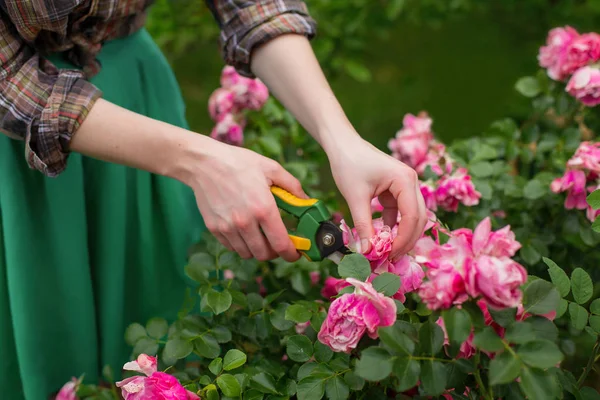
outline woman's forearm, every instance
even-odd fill
[[[270,90],[320,144],[328,154],[340,144],[339,140],[358,135],[355,131],[342,109],[327,81],[320,67],[308,40],[304,36],[293,34],[287,34],[276,38],[255,50],[252,59],[252,70],[269,88]]]
[[[100,98],[73,137],[70,146],[70,150],[101,160],[144,170],[149,172],[174,178],[181,181],[185,181],[191,165],[190,160],[200,162],[211,150],[217,143],[209,138],[166,123],[143,116],[120,107]]]

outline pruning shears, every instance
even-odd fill
[[[340,262],[343,256],[352,253],[344,244],[342,230],[331,221],[332,216],[322,201],[315,199],[302,199],[277,186],[272,186],[271,191],[274,196],[279,209],[293,216],[298,220],[297,227],[293,230],[288,230],[288,235],[294,244],[295,248],[306,258],[310,261],[320,261],[326,258],[330,259],[336,263]]]

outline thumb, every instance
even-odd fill
[[[374,233],[372,221],[371,204],[371,198],[359,198],[347,199],[354,225],[361,242],[361,252],[364,254],[370,251],[371,244],[370,240]]]
[[[295,177],[279,164],[277,163],[277,167],[273,169],[268,176],[271,180],[273,184],[282,188],[286,190],[297,197],[306,199],[310,197],[305,193],[299,180],[295,178]]]

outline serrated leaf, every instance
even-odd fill
[[[398,358],[395,362],[393,366],[393,370],[394,374],[398,379],[399,381],[397,389],[399,391],[404,391],[412,388],[417,385],[421,372],[421,367],[419,362],[413,359],[407,357],[405,358]]]
[[[245,353],[236,349],[230,349],[226,354],[223,361],[223,366],[224,370],[229,371],[238,368],[246,363],[247,357]]]
[[[529,284],[525,290],[523,301],[524,307],[524,312],[539,315],[543,315],[555,310],[556,310],[560,300],[560,295],[557,289],[549,282],[540,279],[536,279]]]
[[[180,359],[184,358],[191,354],[193,350],[193,346],[191,342],[183,339],[176,338],[167,341],[164,351],[169,358]]]
[[[589,317],[589,324],[592,329],[598,334],[600,334],[600,316],[594,315],[593,315]]]
[[[285,319],[297,323],[304,323],[310,320],[312,313],[308,309],[303,306],[298,304],[295,304],[288,307],[285,311]]]
[[[521,378],[519,385],[526,396],[530,399],[551,399],[558,392],[557,381],[550,373],[538,369],[525,367],[521,372]]]
[[[329,400],[344,400],[348,399],[350,390],[348,386],[340,376],[335,376],[328,380],[325,387],[325,392]]]
[[[375,290],[382,293],[386,296],[392,296],[397,293],[401,285],[400,276],[390,273],[382,273],[372,280],[372,284]]]
[[[145,327],[138,323],[131,323],[127,328],[125,332],[125,338],[127,345],[134,346],[138,340],[142,338],[147,337],[147,335]]]
[[[443,345],[444,339],[444,335],[443,331],[440,326],[430,321],[427,321],[420,326],[419,333],[419,337],[420,351],[424,354],[430,355],[432,356],[437,354],[441,349]]]
[[[581,306],[577,304],[572,302],[570,303],[568,308],[570,316],[570,320],[572,325],[575,329],[580,330],[584,329],[587,324],[588,320],[588,312]]]
[[[263,372],[261,372],[251,377],[251,383],[254,388],[264,393],[279,394],[277,390],[274,378],[270,375]]]
[[[215,358],[208,366],[208,368],[214,375],[218,375],[222,372],[223,362],[222,358],[218,357],[219,358]]]
[[[571,287],[570,281],[568,276],[564,270],[551,260],[549,258],[543,257],[543,261],[548,267],[548,271],[552,282],[556,287],[560,294],[564,298],[569,294]]]
[[[567,311],[569,302],[567,300],[563,299],[561,299],[557,308],[556,313],[556,317],[554,318],[559,318],[564,315],[565,312]]]
[[[211,335],[206,334],[199,337],[194,340],[194,346],[199,355],[209,359],[213,359],[219,356],[221,350],[219,345],[215,338]]]
[[[444,392],[447,380],[447,370],[441,362],[435,361],[427,360],[421,362],[421,382],[424,392],[431,396],[438,396]]]
[[[465,310],[454,308],[452,308],[443,312],[442,315],[444,323],[449,339],[452,343],[460,345],[468,338],[471,332],[472,328],[471,320],[469,314]]]
[[[514,321],[506,330],[505,334],[504,339],[510,343],[523,344],[536,339],[535,333],[531,324],[524,322]]]
[[[590,303],[590,312],[593,314],[600,315],[600,299],[596,299]]]
[[[531,98],[537,96],[541,92],[541,88],[538,79],[532,76],[521,77],[515,84],[515,89],[521,94],[526,97]]]
[[[334,353],[333,352],[329,347],[317,340],[314,344],[314,354],[316,362],[325,363],[329,362],[332,358]]]
[[[596,190],[589,194],[586,199],[588,204],[589,204],[592,209],[596,210],[600,209],[600,190]]]
[[[591,297],[593,293],[593,284],[591,279],[589,275],[581,268],[576,268],[571,275],[571,285],[573,296],[576,302],[580,304],[586,303]]]
[[[531,200],[536,200],[542,197],[548,193],[548,187],[537,180],[531,180],[524,186],[523,190],[523,194],[526,199]]]
[[[166,335],[168,331],[168,325],[167,321],[163,318],[153,318],[148,321],[146,326],[146,330],[149,336],[154,338],[159,339]]]
[[[290,359],[297,362],[304,362],[309,360],[312,356],[314,351],[312,342],[306,336],[302,335],[294,335],[289,338],[287,342],[286,348],[286,352]]]
[[[505,351],[490,361],[489,372],[490,385],[494,385],[510,383],[516,379],[520,372],[522,364],[511,352]]]
[[[477,348],[490,352],[496,352],[501,350],[504,348],[504,344],[492,327],[485,327],[482,331],[475,333],[473,343]]]
[[[600,233],[600,217],[599,215],[593,222],[591,226],[592,230],[595,232]]]
[[[221,314],[228,310],[231,306],[232,302],[232,297],[228,290],[225,289],[221,292],[211,289],[206,294],[206,303],[211,310],[217,315]]]
[[[321,377],[316,377],[310,376],[298,382],[297,391],[297,396],[298,400],[319,400],[323,397],[325,390],[325,380]]]
[[[356,365],[355,373],[361,377],[368,381],[379,381],[385,379],[391,373],[393,360],[389,353],[385,349],[377,347],[370,347],[363,351]]]
[[[526,364],[532,367],[543,369],[550,368],[561,362],[564,358],[564,356],[556,344],[547,340],[536,340],[525,343],[518,348],[517,353],[521,360]]]
[[[363,388],[365,384],[365,380],[362,378],[358,376],[353,372],[349,371],[344,374],[344,380],[351,390],[356,391],[361,391]]]
[[[217,378],[217,384],[225,396],[234,398],[239,396],[241,391],[240,385],[237,379],[233,376],[229,374],[223,374]]]
[[[344,256],[338,266],[338,273],[342,278],[346,278],[350,277],[362,281],[366,281],[371,273],[371,269],[369,261],[362,255],[354,253]]]
[[[379,328],[378,333],[381,341],[388,347],[392,350],[398,352],[402,354],[409,355],[413,354],[415,348],[415,344],[407,335],[403,333],[398,325],[392,325],[394,326]]]

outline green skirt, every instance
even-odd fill
[[[183,271],[189,247],[206,231],[191,190],[174,180],[72,154],[66,171],[57,178],[48,178],[26,166],[23,143],[0,134],[0,390],[2,399],[46,399],[72,377],[86,374],[86,381],[94,382],[104,364],[110,364],[118,375],[132,350],[124,342],[124,331],[131,322],[145,322],[149,317],[160,316],[172,321],[183,302],[187,280]],[[135,112],[179,126],[186,127],[184,103],[172,70],[147,32],[143,30],[129,37],[107,43],[99,56],[103,70],[90,81],[103,91],[105,99]],[[60,68],[75,68],[58,57],[51,58]]]

